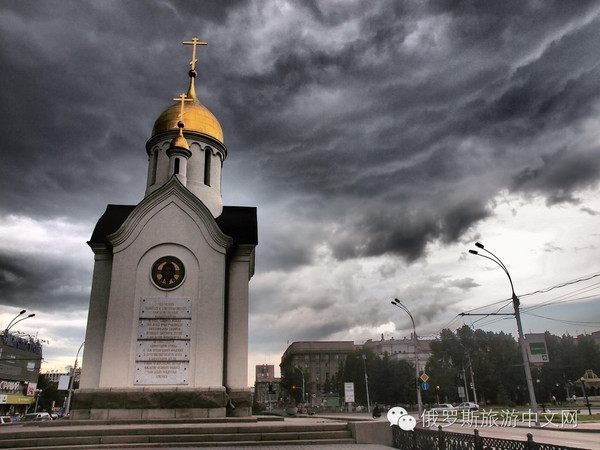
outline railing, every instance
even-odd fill
[[[474,430],[474,434],[467,434],[451,432],[444,432],[442,426],[439,426],[437,431],[423,428],[416,428],[411,431],[403,431],[398,425],[393,425],[392,428],[394,448],[405,450],[584,450],[579,448],[558,445],[539,443],[534,442],[532,433],[528,433],[526,441],[513,440],[496,438],[482,437],[477,429]]]

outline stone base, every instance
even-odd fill
[[[229,394],[230,394],[231,403],[227,407],[227,417],[247,417],[252,415],[252,394],[250,390],[230,390]],[[231,407],[231,404],[236,407]]]
[[[100,389],[81,389],[74,392],[71,409],[71,418],[99,420],[182,418],[213,418],[230,416],[239,417],[246,417],[251,415],[251,392],[246,390],[232,391],[228,396],[224,387],[194,389],[186,388],[163,389],[157,388],[127,389],[118,388]]]

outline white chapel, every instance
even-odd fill
[[[99,220],[88,243],[94,253],[95,259],[80,387],[75,393],[71,410],[73,418],[111,419],[244,416],[251,415],[251,395],[247,385],[248,365],[248,312],[249,282],[254,272],[254,254],[257,243],[257,216],[255,207],[224,206],[221,194],[222,169],[227,155],[222,129],[217,119],[198,99],[195,91],[197,46],[207,44],[195,38],[187,42],[193,49],[188,92],[173,99],[174,103],[158,116],[146,146],[148,166],[145,196],[138,205],[109,205]]]

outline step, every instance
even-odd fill
[[[109,425],[99,424],[72,426],[45,426],[35,427],[29,426],[8,430],[4,427],[0,433],[0,448],[13,448],[17,449],[38,448],[56,449],[95,448],[126,448],[194,446],[211,446],[242,445],[249,446],[294,444],[299,445],[324,444],[328,443],[339,444],[355,443],[347,423],[295,424],[285,424],[281,423],[246,425],[242,424],[219,424],[203,425],[180,422],[167,424],[142,423],[123,425]]]

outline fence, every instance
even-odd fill
[[[505,439],[484,437],[480,436],[479,432],[476,428],[473,435],[468,434],[449,432],[444,432],[440,425],[437,431],[424,428],[416,428],[411,431],[404,431],[397,426],[392,426],[393,440],[393,444],[395,448],[403,450],[584,450],[577,448],[550,444],[538,443],[534,442],[532,433],[527,433],[527,441],[522,441]]]

